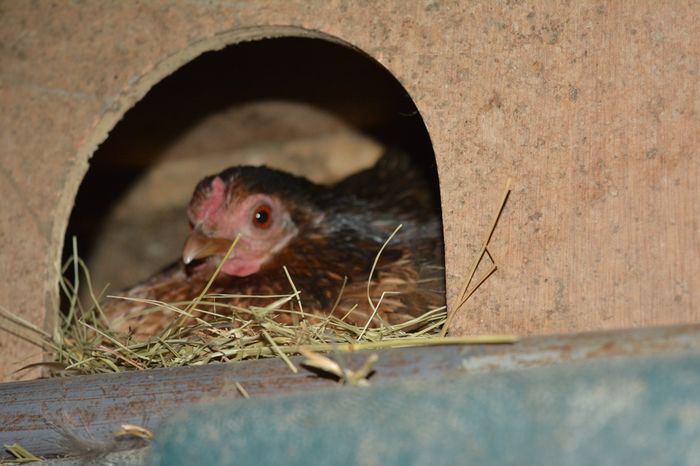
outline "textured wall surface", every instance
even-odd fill
[[[450,294],[454,295],[487,227],[507,176],[513,179],[513,192],[490,248],[500,267],[453,326],[455,333],[512,332],[522,334],[561,332],[694,321],[700,317],[700,231],[699,84],[700,2],[670,2],[450,2],[276,2],[122,2],[116,0],[83,2],[0,2],[0,203],[0,305],[40,325],[49,325],[58,300],[57,285],[63,238],[77,189],[88,168],[89,158],[116,123],[155,83],[201,53],[245,39],[288,34],[307,35],[326,34],[356,46],[379,61],[405,86],[421,113],[432,139],[440,173]],[[0,374],[40,357],[37,349],[3,333],[0,337]]]

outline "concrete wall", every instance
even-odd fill
[[[513,192],[490,248],[500,268],[453,324],[457,333],[513,332],[520,334],[563,332],[696,321],[700,315],[700,232],[699,83],[700,4],[696,2],[452,2],[258,2],[114,1],[80,2],[0,2],[0,258],[0,305],[39,325],[50,326],[58,301],[57,285],[63,239],[77,189],[88,168],[90,157],[126,111],[141,99],[155,83],[201,53],[244,40],[281,35],[332,36],[362,49],[392,72],[411,95],[431,134],[441,183],[450,296],[454,294],[488,226],[506,178],[513,177]],[[0,334],[0,375],[40,357],[38,350],[6,334]]]

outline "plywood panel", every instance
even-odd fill
[[[239,39],[269,35],[286,24],[302,35],[314,30],[342,39],[364,50],[394,73],[416,102],[432,137],[440,173],[444,209],[449,292],[453,295],[488,226],[505,178],[512,177],[514,189],[491,248],[500,269],[453,324],[455,333],[509,332],[531,334],[698,321],[700,314],[700,205],[700,159],[697,153],[700,118],[698,93],[700,6],[697,2],[477,2],[332,2],[121,2],[115,0],[83,4],[11,2],[0,3],[0,161],[2,212],[0,219],[0,304],[41,325],[56,307],[58,265],[69,212],[90,156],[116,122],[153,84],[204,50],[220,48]],[[3,374],[30,348],[2,334]]]

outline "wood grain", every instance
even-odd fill
[[[63,237],[77,188],[88,167],[88,159],[116,123],[155,83],[205,50],[213,50],[242,39],[284,34],[314,35],[318,31],[357,46],[390,70],[411,94],[430,132],[440,172],[450,295],[456,292],[489,222],[506,178],[513,177],[513,192],[491,247],[500,268],[454,323],[454,333],[505,333],[534,334],[692,322],[700,318],[700,206],[699,107],[700,4],[696,1],[659,3],[654,1],[628,2],[371,2],[362,8],[353,3],[293,1],[278,3],[156,1],[124,2],[107,0],[88,4],[4,2],[0,16],[0,193],[3,214],[0,219],[0,305],[42,326],[55,315],[58,273]],[[2,332],[0,371],[7,378],[20,359],[37,360],[38,352]]]

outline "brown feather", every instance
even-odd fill
[[[242,277],[219,274],[208,294],[275,295],[291,293],[292,288],[281,266],[286,266],[301,296],[304,311],[325,316],[333,308],[346,278],[347,282],[334,314],[356,325],[365,325],[374,312],[367,299],[367,283],[372,265],[383,243],[399,223],[404,225],[380,256],[369,290],[375,305],[383,292],[387,292],[372,323],[379,326],[382,321],[392,324],[406,321],[445,304],[444,261],[440,215],[433,186],[421,180],[421,175],[401,153],[389,152],[374,167],[354,175],[332,187],[318,186],[300,178],[265,168],[231,168],[218,176],[237,189],[237,197],[257,192],[272,193],[285,201],[298,228],[298,234],[257,273]],[[205,259],[206,267],[199,263],[188,266],[179,261],[143,282],[118,294],[126,297],[155,300],[171,303],[195,299],[202,292],[221,256]],[[165,308],[145,315],[140,313],[151,305],[120,299],[112,299],[103,304],[103,310],[115,329],[141,339],[156,335],[179,315]],[[206,198],[212,184],[210,176],[198,185],[190,205],[191,211]],[[226,301],[241,308],[270,303],[269,299],[238,297]],[[230,191],[228,202],[235,202]]]

